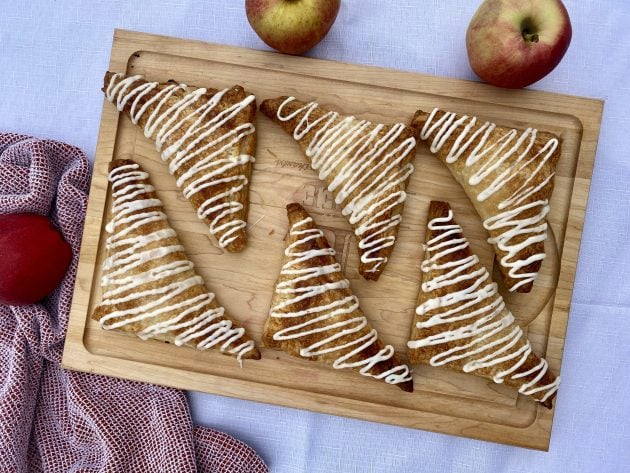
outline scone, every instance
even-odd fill
[[[505,285],[511,291],[526,293],[531,291],[545,255],[544,243],[547,237],[549,203],[553,190],[553,180],[561,146],[560,137],[531,128],[519,129],[502,126],[470,116],[435,109],[429,113],[418,110],[411,125],[419,131],[421,139],[429,144],[431,152],[447,165],[452,174],[465,191],[481,218],[490,236],[488,241],[493,245]]]
[[[523,331],[506,305],[488,271],[481,265],[477,256],[473,254],[460,226],[453,220],[453,213],[448,203],[435,201],[430,203],[424,260],[421,265],[421,287],[408,345],[409,363],[425,363],[437,367],[441,366],[491,379],[497,383],[504,383],[550,408],[560,381],[548,368],[547,361],[536,355]]]
[[[168,167],[169,173],[176,178],[176,184],[195,209],[198,217],[204,221],[222,249],[232,252],[240,251],[245,247],[250,184],[256,144],[256,136],[254,122],[256,107],[255,96],[246,92],[239,86],[221,90],[191,87],[184,84],[149,82],[141,76],[107,72],[104,79],[104,90],[106,98],[143,130],[145,136],[155,141],[157,150]]]
[[[327,364],[336,369],[351,369],[365,376],[396,385],[404,391],[413,392],[413,383],[409,368],[400,362],[392,346],[384,344],[363,313],[355,296],[335,259],[335,250],[330,247],[323,233],[304,209],[297,203],[287,205],[290,230],[286,239],[286,247],[281,272],[275,285],[269,315],[264,327],[263,336],[263,346],[283,351],[300,358]]]
[[[289,96],[264,101],[261,105],[261,111],[279,125],[297,141],[309,160],[313,169],[319,172],[319,177],[335,195],[335,201],[352,226],[357,239],[360,262],[359,272],[366,280],[378,280],[386,266],[395,244],[406,198],[406,186],[414,168],[411,162],[415,158],[416,139],[414,130],[401,123],[390,125],[379,124],[324,109],[315,102],[305,103]]]
[[[206,290],[204,280],[195,271],[178,239],[176,232],[170,227],[161,202],[149,180],[149,175],[133,160],[116,160],[111,163],[109,177],[112,195],[111,217],[105,229],[108,233],[101,285],[102,299],[91,316],[106,330],[118,330],[133,333],[143,339],[155,339],[202,350],[213,349],[239,359],[260,359],[260,353],[242,327],[228,316],[213,294]]]

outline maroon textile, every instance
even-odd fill
[[[0,472],[14,473],[27,472],[212,472],[249,473],[268,472],[267,467],[251,448],[230,436],[210,429],[193,427],[184,393],[178,390],[60,369],[60,365],[86,209],[90,175],[89,163],[80,149],[62,143],[0,132],[0,213],[35,213],[49,216],[73,249],[73,262],[61,285],[41,303],[28,306],[0,306]]]

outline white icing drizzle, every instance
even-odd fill
[[[288,121],[305,112],[293,132],[294,139],[300,140],[316,127],[321,126],[309,144],[306,153],[314,170],[319,170],[319,179],[326,180],[329,175],[336,172],[336,178],[328,185],[328,190],[335,193],[335,202],[343,207],[342,212],[355,228],[355,234],[359,240],[359,247],[362,251],[361,262],[372,266],[367,272],[377,272],[387,261],[387,257],[374,256],[380,251],[395,244],[395,236],[384,236],[388,230],[400,224],[401,214],[383,217],[406,198],[404,183],[414,170],[412,163],[400,165],[415,148],[416,142],[414,137],[407,138],[391,151],[387,151],[405,129],[405,124],[398,123],[390,127],[382,138],[378,134],[388,127],[350,116],[340,119],[339,113],[330,111],[309,123],[309,115],[319,107],[317,103],[311,102],[287,115],[282,115],[283,106],[296,99],[289,96],[278,109],[277,118],[282,121]],[[363,190],[353,197],[353,193],[363,186]]]
[[[521,394],[528,395],[545,392],[539,401],[544,403],[558,388],[560,377],[556,378],[552,383],[542,386],[536,386],[548,370],[547,362],[543,359],[536,367],[524,372],[517,372],[533,351],[530,343],[506,306],[487,270],[479,264],[478,256],[473,255],[454,261],[444,261],[449,254],[468,248],[469,244],[463,235],[461,227],[452,221],[453,214],[450,210],[448,216],[431,219],[428,225],[430,230],[444,231],[427,242],[426,254],[430,256],[421,263],[422,272],[436,271],[436,275],[430,280],[422,284],[421,290],[426,293],[466,281],[471,281],[466,288],[426,300],[416,308],[416,314],[423,319],[415,324],[419,329],[428,328],[455,322],[466,321],[461,327],[408,342],[408,348],[415,349],[458,341],[466,342],[430,357],[431,366],[440,366],[459,360],[466,360],[462,371],[469,372],[509,362],[509,367],[497,372],[493,377],[494,382],[502,383],[507,376],[517,379],[538,373],[518,389]],[[427,318],[425,314],[438,309],[443,311]],[[474,310],[470,308],[485,302],[483,307]],[[478,264],[480,269],[472,270]]]
[[[337,369],[360,367],[359,372],[363,375],[385,380],[388,384],[397,384],[412,379],[409,368],[405,365],[399,365],[378,375],[369,373],[373,366],[394,356],[394,348],[389,344],[373,356],[354,362],[347,361],[377,342],[378,336],[375,329],[349,342],[337,345],[332,344],[337,339],[361,332],[369,323],[363,314],[344,320],[343,316],[359,310],[359,301],[353,294],[324,305],[308,304],[308,308],[295,312],[288,310],[291,305],[322,295],[327,292],[350,287],[346,278],[334,282],[316,283],[306,286],[306,282],[325,275],[341,273],[341,266],[336,263],[324,266],[313,266],[297,270],[296,266],[324,255],[335,256],[335,251],[331,248],[324,248],[301,251],[300,247],[310,241],[324,237],[323,232],[316,228],[309,228],[313,220],[309,217],[291,226],[290,235],[298,239],[286,248],[285,255],[291,259],[282,267],[281,274],[291,278],[277,284],[275,289],[277,293],[290,295],[289,299],[270,308],[270,317],[293,319],[298,317],[309,316],[307,320],[278,331],[273,336],[274,340],[289,340],[307,336],[314,333],[333,332],[329,335],[325,335],[321,340],[301,349],[299,354],[303,357],[311,357],[327,353],[340,352],[339,357],[333,362],[333,367]],[[341,353],[349,349],[345,355]]]
[[[159,86],[159,82],[145,82],[141,75],[126,77],[119,73],[111,76],[105,95],[121,112],[131,99],[130,118],[135,125],[154,104],[152,112],[148,114],[143,132],[147,138],[155,137],[157,151],[161,152],[162,159],[169,163],[169,172],[178,176],[177,183],[186,198],[190,199],[201,190],[229,183],[228,189],[217,193],[204,201],[197,210],[199,219],[210,218],[209,230],[217,239],[222,249],[238,238],[237,232],[246,226],[246,221],[231,217],[243,209],[243,203],[231,200],[232,195],[244,189],[248,184],[248,177],[243,173],[229,177],[220,177],[233,170],[254,161],[254,156],[227,154],[246,136],[256,132],[253,123],[244,123],[230,130],[224,125],[256,100],[252,94],[241,101],[230,106],[210,119],[209,115],[220,102],[227,89],[218,92],[208,99],[204,96],[208,89],[200,88],[185,94],[169,107],[168,102],[177,92],[188,90],[185,84],[170,84],[162,89],[138,108],[141,99]],[[177,132],[184,132],[178,140],[171,138]],[[195,107],[193,113],[185,113],[189,107]],[[204,142],[212,136],[212,141]]]
[[[473,187],[485,182],[485,187],[477,192],[477,200],[482,203],[519,176],[527,176],[522,185],[510,195],[498,203],[497,208],[500,212],[495,216],[487,218],[483,223],[487,231],[497,231],[498,235],[487,240],[506,254],[500,260],[500,264],[507,269],[509,276],[517,281],[509,288],[511,292],[535,280],[537,272],[523,272],[523,268],[536,261],[542,261],[545,257],[544,251],[521,260],[515,258],[525,247],[547,240],[547,225],[546,216],[549,211],[548,199],[529,202],[529,198],[548,184],[554,176],[553,172],[537,185],[531,185],[532,180],[538,175],[559,145],[558,139],[551,137],[537,153],[531,152],[538,133],[536,129],[528,128],[523,131],[511,129],[504,133],[493,145],[487,145],[488,138],[497,130],[495,123],[485,122],[473,132],[478,118],[465,116],[459,117],[453,112],[446,112],[437,120],[437,107],[429,115],[421,132],[421,139],[426,140],[434,134],[430,149],[434,153],[438,153],[450,137],[457,136],[446,158],[446,164],[455,163],[464,153],[469,152],[465,167],[477,166],[467,181]],[[536,208],[537,214],[526,219],[519,215]],[[521,235],[527,236],[521,243],[517,242]],[[537,164],[534,170],[528,171],[532,164]],[[471,148],[476,139],[478,144]]]
[[[141,339],[148,339],[167,332],[185,330],[174,338],[177,346],[193,341],[197,349],[206,349],[219,345],[220,351],[235,354],[240,363],[245,354],[254,349],[254,342],[250,340],[229,348],[245,334],[244,328],[233,328],[231,320],[222,318],[224,314],[224,307],[212,308],[214,294],[205,292],[198,296],[175,303],[174,299],[191,287],[204,285],[203,279],[194,273],[193,263],[183,256],[169,262],[161,260],[176,253],[183,253],[184,249],[180,244],[167,244],[166,240],[176,238],[176,232],[169,227],[160,199],[144,197],[155,189],[145,181],[149,176],[135,164],[117,166],[109,175],[112,186],[112,211],[113,217],[105,228],[109,234],[105,245],[110,254],[103,264],[103,275],[101,283],[104,290],[101,306],[118,306],[99,320],[103,329],[116,329],[132,323],[151,320],[164,314],[171,314],[169,319],[146,326],[138,335]],[[129,236],[133,231],[154,222],[160,222],[162,228],[151,233]],[[160,265],[138,273],[137,267],[153,261]],[[169,281],[172,276],[187,272],[188,278]],[[155,289],[138,289],[150,282]],[[188,315],[202,311],[190,320]]]

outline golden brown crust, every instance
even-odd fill
[[[253,165],[251,161],[223,171],[221,177],[226,179],[241,175],[245,176],[248,182],[242,189],[235,191],[230,181],[202,189],[188,198],[195,210],[199,210],[202,205],[214,196],[232,190],[229,195],[221,198],[221,202],[232,202],[242,204],[243,208],[219,219],[217,227],[234,220],[247,221],[249,202],[249,183],[251,179]],[[215,149],[211,144],[222,132],[231,131],[241,125],[255,122],[256,103],[254,101],[237,114],[218,130],[205,137],[195,145],[195,149],[210,146],[211,151]],[[243,100],[249,95],[242,87],[237,85],[228,90],[204,120],[209,121],[235,104]],[[235,158],[241,155],[255,156],[256,144],[256,132],[245,136],[220,154],[220,158]],[[230,252],[238,252],[243,250],[247,242],[246,228],[240,228],[231,235],[237,237],[224,248]],[[138,99],[135,111],[139,109],[166,87],[174,84],[173,82],[162,83]],[[189,85],[185,90],[178,90],[166,102],[165,109],[180,101],[185,95],[199,89]],[[113,78],[113,86],[130,76],[120,76],[108,71],[105,75],[103,90],[105,93]],[[166,149],[184,136],[185,131],[183,127],[170,134],[161,149]],[[181,166],[173,173],[178,179],[203,157],[199,155]],[[144,128],[150,114],[157,106],[157,102],[153,102],[139,118],[137,125]],[[221,215],[222,210],[218,209],[202,219],[210,226],[212,221]],[[219,90],[209,88],[201,97],[202,101],[209,101]],[[129,118],[135,97],[125,104],[123,111]],[[194,112],[195,108],[191,105],[183,109],[179,117],[183,118]],[[144,78],[134,81],[134,87],[148,82]],[[226,232],[220,229],[215,236],[219,240]],[[160,128],[156,128],[150,138],[154,140]],[[192,142],[195,136],[184,141],[184,146]],[[189,179],[184,181],[184,186],[191,181]]]
[[[262,338],[263,346],[284,351],[298,358],[319,362],[331,365],[341,356],[350,353],[354,348],[348,347],[326,353],[304,356],[300,355],[302,350],[339,332],[339,328],[306,334],[297,338],[276,340],[274,336],[280,331],[313,320],[324,312],[312,313],[295,317],[275,317],[270,315],[265,322]],[[271,312],[277,310],[282,313],[305,311],[354,297],[350,287],[332,288],[314,296],[292,303],[278,310],[278,306],[291,300],[295,295],[277,290],[280,284],[290,282],[289,287],[299,289],[317,285],[337,283],[345,279],[340,270],[326,274],[321,274],[305,281],[291,282],[293,276],[281,273],[274,287],[274,293],[271,303]],[[321,267],[336,264],[334,252],[330,254],[320,255],[291,266],[291,270],[296,270]],[[324,344],[319,348],[330,348],[347,344],[371,333],[373,329],[368,321],[361,330],[341,337]],[[318,237],[294,246],[293,251],[302,253],[311,250],[329,249],[330,247],[325,237],[320,233]],[[382,340],[378,339],[346,361],[352,363],[372,357],[385,348]],[[388,359],[379,361],[373,365],[369,371],[370,375],[377,376],[402,364],[395,354]],[[289,228],[310,217],[300,204],[292,203],[287,206]],[[342,322],[364,317],[362,310],[358,307],[351,311],[334,316],[334,323]],[[396,384],[403,390],[409,392],[413,391],[413,381],[410,379]],[[287,236],[286,246],[294,245],[300,239],[290,231]],[[325,327],[332,322],[321,321],[309,324],[308,330]],[[317,229],[313,222],[299,226],[300,230]],[[283,266],[293,259],[286,255],[283,259]],[[338,307],[351,307],[350,303]],[[357,326],[355,325],[345,325],[345,328]],[[359,367],[353,367],[353,371],[358,371]]]
[[[128,294],[156,289],[196,276],[194,269],[190,269],[156,281],[149,281],[121,293],[115,297],[123,298]],[[179,314],[181,310],[170,310],[149,319],[141,320],[123,325],[115,330],[137,334],[151,325],[171,319]],[[135,275],[152,270],[162,265],[188,259],[184,251],[177,251],[160,257],[147,261],[133,269]],[[97,321],[108,315],[118,311],[127,311],[138,307],[139,301],[133,300],[104,305],[102,301],[95,309],[91,317]],[[197,284],[169,299],[169,304],[174,305],[207,294],[205,286]],[[160,230],[171,229],[166,220],[158,220],[144,225],[128,234],[127,238],[136,236],[140,234],[147,235]],[[180,245],[177,235],[146,244],[142,250],[155,250],[165,246]],[[181,322],[191,321],[208,310],[219,308],[216,297],[203,306],[182,318]],[[176,337],[184,332],[187,328],[178,328],[161,334],[157,334],[151,338],[175,344]],[[231,342],[225,349],[224,354],[229,355],[230,350],[242,344],[251,340],[245,332],[240,338]],[[122,166],[137,165],[134,161],[126,159],[116,159],[109,164],[109,172]],[[237,329],[242,327],[239,323],[224,314],[213,319],[214,323],[231,320],[232,328]],[[133,211],[125,215],[132,216],[143,212],[162,211],[162,205],[158,205]],[[243,354],[243,359],[260,359],[261,355],[256,347]],[[196,337],[184,344],[195,348],[203,337]],[[159,199],[155,191],[144,193],[142,199]],[[117,247],[117,251],[123,251],[131,246],[127,244]],[[106,285],[102,288],[104,294],[115,286]],[[149,177],[140,181],[145,184],[150,184]],[[113,322],[125,319],[124,317],[109,319]],[[128,228],[128,224],[121,224],[123,229]],[[110,256],[112,252],[107,250],[106,257]],[[219,345],[211,348],[218,349]],[[148,300],[154,296],[147,296]],[[146,303],[146,298],[141,301]],[[140,166],[138,170],[143,171]],[[110,220],[115,216],[111,215]]]
[[[470,185],[470,177],[487,162],[487,158],[480,160],[477,165],[467,166],[466,159],[482,140],[483,133],[478,134],[461,157],[455,161],[446,163],[446,159],[464,125],[460,125],[456,133],[452,133],[446,140],[443,146],[434,154],[446,164],[455,178],[465,191],[483,221],[491,217],[524,204],[539,201],[547,201],[551,198],[554,183],[552,177],[545,185],[544,181],[554,174],[561,151],[561,139],[550,133],[538,131],[533,145],[526,156],[533,157],[552,139],[558,139],[558,146],[537,174],[533,171],[541,164],[540,160],[534,160],[524,168],[500,190],[484,201],[478,199],[481,189],[488,185],[501,174],[509,171],[509,167],[515,163],[516,157],[526,151],[529,141],[523,141],[511,157],[477,185]],[[544,240],[527,245],[510,259],[507,252],[494,243],[495,252],[499,263],[504,257],[512,262],[517,260],[524,261],[537,254],[544,254]],[[535,187],[542,186],[538,191],[532,194],[523,202],[509,205],[499,210],[499,204],[520,188],[528,178],[527,186]],[[489,150],[489,155],[500,146],[500,138],[513,129],[497,125],[489,136],[483,149]],[[411,125],[420,134],[431,114],[421,110],[417,110]],[[510,276],[508,266],[498,264],[505,284],[509,289],[520,281]],[[520,268],[519,273],[538,273],[542,263],[540,259]],[[540,212],[540,208],[535,206],[518,213],[518,219],[524,219],[534,217]],[[521,234],[513,237],[510,241],[510,245],[517,245],[527,239],[532,234]],[[515,291],[523,293],[531,292],[533,281],[516,287]],[[490,238],[496,239],[506,228],[489,229]],[[483,126],[485,122],[478,120],[467,136],[471,136]],[[441,110],[436,113],[432,123],[441,119],[447,112]],[[425,139],[430,145],[438,132],[437,128]],[[455,114],[455,121],[464,117]],[[525,130],[515,130],[520,133]]]
[[[507,335],[517,328],[516,322],[510,317],[508,308],[500,309],[502,298],[499,293],[468,306],[459,312],[452,312],[470,302],[470,299],[443,305],[416,313],[411,328],[410,343],[463,329],[476,322],[482,327],[487,327],[501,320],[512,321],[492,335],[490,331],[481,332],[485,338],[478,338],[481,334],[452,339],[434,344],[424,344],[419,347],[408,347],[409,364],[430,364],[433,358],[450,350],[452,355],[459,346],[461,353],[471,349],[469,345],[475,340],[475,348],[488,347],[473,355],[451,361],[440,366],[462,372],[472,361],[486,358],[505,346],[505,350],[500,356],[496,355],[495,359],[520,350],[526,352],[529,342],[524,335],[517,339],[512,346],[508,347],[513,340]],[[478,287],[482,289],[492,282],[490,276],[479,286],[474,286],[479,280],[477,275],[466,279],[460,277],[484,270],[478,261],[468,268],[457,273],[459,280],[441,287],[431,288],[424,285],[445,275],[457,267],[452,264],[473,256],[468,245],[455,251],[441,256],[430,265],[424,265],[421,277],[422,284],[418,299],[418,307],[431,300],[448,297],[452,299],[458,293],[478,294]],[[541,358],[531,351],[514,372],[503,377],[503,383],[518,389],[535,378],[541,372],[535,369],[541,362]],[[491,366],[483,366],[470,371],[475,375],[491,379],[514,365],[516,360],[521,360],[521,355]],[[432,201],[429,208],[428,222],[438,219],[447,219],[451,211],[450,205],[446,202]],[[532,387],[540,387],[552,384],[556,378],[550,370],[546,371]],[[433,229],[428,227],[426,234],[427,244],[435,238],[445,234],[448,230],[443,228]],[[464,238],[461,232],[436,240],[441,244],[448,241],[452,243],[452,249],[461,246],[453,241]],[[418,327],[418,323],[425,322],[439,314],[451,318],[438,324]],[[429,244],[424,257],[425,262],[449,246],[443,246],[432,251]],[[493,303],[500,311],[491,319],[485,322],[479,322],[481,318],[491,313],[488,309]],[[529,395],[540,403],[547,391],[541,391]],[[542,404],[550,408],[557,393],[553,392]],[[436,268],[435,265],[442,265],[446,263],[452,263],[448,268]],[[518,375],[532,370],[531,374],[520,377]],[[447,224],[456,225],[455,219],[451,219]],[[458,315],[462,316],[460,320],[452,320]]]
[[[290,136],[292,134],[306,112],[299,113],[290,120],[284,121],[278,119],[278,111],[280,107],[289,97],[284,96],[273,99],[264,100],[260,106],[261,112],[284,129]],[[374,262],[360,260],[359,272],[367,280],[378,280],[386,266],[395,245],[393,244],[370,253],[370,258],[383,259],[384,263],[380,264],[375,268]],[[371,209],[369,215],[379,215],[376,221],[383,222],[401,216],[404,205],[404,201],[388,209],[390,202],[385,202]],[[409,138],[416,138],[416,131],[409,127],[404,127],[399,136],[389,144],[382,156],[387,155]],[[372,229],[362,235],[363,238],[369,238],[372,234],[379,239],[396,239],[400,225],[392,225],[384,231]],[[305,154],[309,144],[327,121],[327,119],[309,131],[297,141]],[[403,160],[388,171],[388,177],[409,165],[415,157],[415,148],[403,158]],[[285,104],[282,110],[283,115],[287,116],[308,105],[300,100],[294,100]],[[309,122],[313,122],[330,112],[320,106],[312,111],[309,116]],[[364,183],[355,188],[344,200],[344,204],[351,201],[366,189],[367,184]],[[388,192],[391,196],[398,192],[404,192],[409,181],[409,175],[403,182],[390,188]],[[328,186],[339,176],[339,168],[335,168],[324,180]],[[379,130],[375,141],[383,138],[393,127],[388,125]],[[352,224],[355,234],[366,219],[362,219]],[[364,256],[371,249],[358,247],[359,255]],[[342,121],[345,117],[340,115],[331,123],[334,125]],[[374,129],[377,124],[373,124],[364,134]],[[338,197],[338,189],[333,191]]]

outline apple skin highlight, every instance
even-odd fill
[[[340,0],[246,0],[246,12],[249,23],[261,39],[269,46],[283,53],[298,55],[308,51],[321,41],[329,31],[337,16],[341,4]]]
[[[560,0],[486,0],[479,8],[471,20],[466,37],[466,43],[470,65],[475,73],[484,81],[499,87],[510,88],[523,88],[541,79],[551,72],[559,63],[568,49],[572,36],[572,29],[568,12]]]

